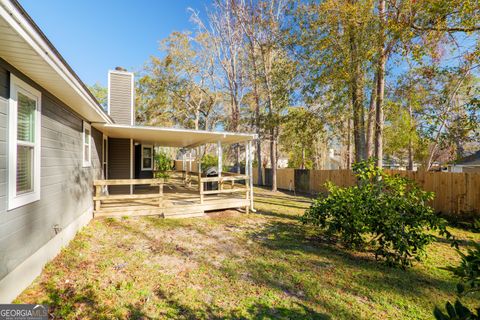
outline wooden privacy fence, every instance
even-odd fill
[[[435,198],[431,204],[434,209],[439,212],[450,215],[465,216],[480,216],[480,173],[458,173],[436,172],[389,170],[384,170],[390,174],[398,174],[409,178],[417,182],[424,190],[434,192]],[[355,185],[355,178],[351,170],[300,170],[288,168],[286,169],[277,169],[277,188],[287,190],[294,190],[298,192],[313,193],[325,192],[325,182],[330,181],[339,186],[345,187]],[[271,185],[270,169],[263,169],[263,185]],[[258,182],[258,169],[253,167],[253,180],[256,185]]]
[[[194,160],[190,161],[188,160],[185,161],[186,166],[183,169],[183,160],[175,160],[175,170],[178,171],[188,171],[198,173],[198,162]]]

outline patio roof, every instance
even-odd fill
[[[115,138],[122,138],[133,139],[145,143],[155,144],[160,146],[177,147],[196,147],[203,144],[220,142],[224,144],[232,144],[250,141],[256,138],[256,134],[235,133],[227,132],[195,130],[159,127],[139,126],[131,126],[111,124],[105,124],[97,123],[92,125],[110,137]]]

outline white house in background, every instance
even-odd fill
[[[480,150],[475,153],[460,160],[453,164],[449,164],[448,166],[448,170],[449,172],[453,172],[462,173],[460,172],[468,173],[472,172],[473,173],[480,173]]]
[[[325,165],[325,170],[337,170],[341,168],[341,163],[342,165],[340,153],[339,152],[337,153],[336,154],[335,149],[331,148],[328,150],[328,154],[326,158]]]

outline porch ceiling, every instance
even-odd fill
[[[122,138],[133,139],[145,143],[155,144],[160,146],[179,147],[196,147],[203,144],[220,142],[224,144],[231,144],[249,141],[255,139],[256,135],[252,134],[225,132],[216,132],[197,130],[140,126],[129,126],[109,124],[102,124],[98,123],[92,125],[110,137],[115,138]]]

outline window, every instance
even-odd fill
[[[91,125],[84,121],[83,124],[83,166],[86,167],[90,167],[91,165]]]
[[[143,171],[152,170],[153,168],[153,147],[150,145],[142,145],[142,155],[141,168]]]
[[[9,187],[8,192],[9,196],[8,209],[10,210],[40,199],[40,160],[41,126],[41,93],[13,75],[11,75],[10,85],[9,116],[9,150],[8,173],[9,177],[8,182]]]

